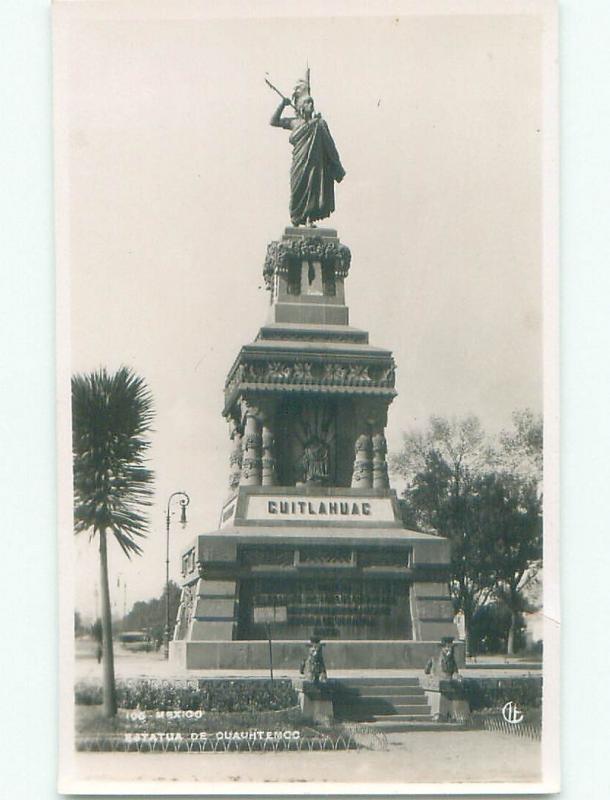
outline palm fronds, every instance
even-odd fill
[[[74,481],[74,517],[75,533],[90,529],[94,534],[102,530],[111,530],[126,555],[142,552],[137,539],[146,535],[149,523],[140,509],[151,504],[153,472],[146,466],[146,454],[151,444],[146,435],[150,431],[153,418],[153,401],[145,381],[126,367],[121,367],[115,374],[109,374],[105,368],[88,374],[76,375],[72,378],[72,414]]]

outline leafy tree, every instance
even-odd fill
[[[484,494],[486,513],[485,525],[493,557],[491,561],[494,577],[494,595],[510,610],[510,624],[507,641],[507,654],[514,654],[521,614],[529,608],[523,592],[536,576],[541,566],[542,554],[542,510],[536,482],[503,475],[492,474],[484,477]]]
[[[403,446],[399,453],[391,455],[390,461],[392,470],[410,483],[417,473],[421,473],[427,468],[430,454],[434,453],[451,471],[455,486],[458,490],[464,476],[479,472],[488,462],[493,451],[487,441],[479,420],[476,416],[471,415],[461,419],[448,419],[438,416],[430,417],[428,429],[424,432],[416,431],[403,434]]]
[[[127,556],[142,553],[138,539],[146,535],[148,523],[140,508],[151,503],[153,473],[145,466],[145,457],[150,444],[147,438],[153,418],[152,397],[143,379],[125,367],[110,375],[104,368],[86,375],[75,375],[72,379],[72,412],[75,534],[89,530],[92,538],[98,535],[100,558],[101,614],[103,637],[103,660],[104,714],[109,717],[116,715],[116,707],[111,612],[108,577],[107,535],[111,533]]]
[[[406,507],[405,522],[420,530],[445,536],[451,540],[451,575],[450,588],[456,609],[464,613],[467,641],[472,618],[479,607],[487,601],[493,589],[493,579],[488,562],[487,544],[479,526],[475,523],[477,511],[472,483],[487,464],[491,451],[478,418],[470,416],[460,420],[449,420],[436,416],[432,416],[427,431],[404,434],[402,451],[391,458],[391,469],[406,479],[407,485],[404,495]]]
[[[498,653],[505,650],[510,626],[510,619],[511,615],[508,609],[503,603],[493,600],[478,609],[473,617],[471,625],[471,640],[473,652],[486,653]]]
[[[158,598],[152,598],[146,601],[136,601],[123,620],[123,629],[132,631],[139,630],[145,630],[150,631],[153,638],[161,641],[164,636],[166,595],[164,591]],[[180,601],[181,589],[174,581],[170,581],[169,587],[170,597],[170,620],[175,618]],[[173,634],[170,630],[170,639]]]
[[[529,409],[513,412],[513,430],[502,431],[499,437],[499,446],[495,452],[496,469],[503,477],[505,500],[505,518],[499,534],[500,538],[498,545],[503,554],[496,576],[496,597],[509,609],[511,620],[507,643],[507,653],[514,653],[521,614],[532,609],[526,593],[539,576],[542,564],[542,490],[543,468],[543,419],[541,414],[535,414]]]
[[[91,626],[90,631],[94,641],[101,645],[103,637],[102,624],[102,620],[98,617]]]
[[[496,465],[499,470],[527,481],[534,482],[540,487],[542,482],[543,464],[543,424],[542,415],[534,413],[528,409],[513,412],[513,431],[502,431],[499,437],[500,447],[495,451]]]
[[[404,435],[402,451],[391,459],[392,470],[406,479],[403,516],[405,523],[420,530],[445,536],[451,540],[451,573],[450,588],[456,609],[464,613],[467,645],[473,618],[493,596],[506,605],[512,615],[507,648],[513,653],[520,614],[525,608],[523,591],[540,562],[542,545],[540,507],[537,476],[541,474],[541,421],[528,411],[514,414],[515,431],[502,433],[498,444],[489,443],[476,416],[454,421],[432,416],[427,431]]]

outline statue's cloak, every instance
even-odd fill
[[[291,191],[290,214],[293,225],[304,224],[307,220],[314,221],[328,217],[335,210],[334,193],[334,181],[340,182],[345,174],[335,144],[325,121],[318,117],[306,122],[293,129],[289,140],[293,147],[293,158],[291,172]]]

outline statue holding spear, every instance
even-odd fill
[[[310,86],[310,71],[307,67],[305,78],[298,81],[290,100],[265,77],[266,84],[283,99],[269,121],[272,126],[291,130],[289,140],[293,147],[291,174],[290,218],[293,225],[313,225],[315,221],[327,218],[335,210],[334,183],[341,182],[345,174],[335,145],[327,125],[319,113],[315,112]],[[281,116],[289,105],[297,114],[292,117]]]

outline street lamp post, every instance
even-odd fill
[[[183,491],[178,491],[171,494],[167,502],[166,515],[166,621],[164,641],[164,647],[165,659],[169,658],[170,624],[170,597],[169,574],[169,565],[170,561],[169,556],[169,540],[171,516],[171,509],[172,501],[179,497],[179,503],[181,510],[180,522],[183,527],[187,524],[186,513],[186,507],[190,504],[190,499],[187,493]]]

